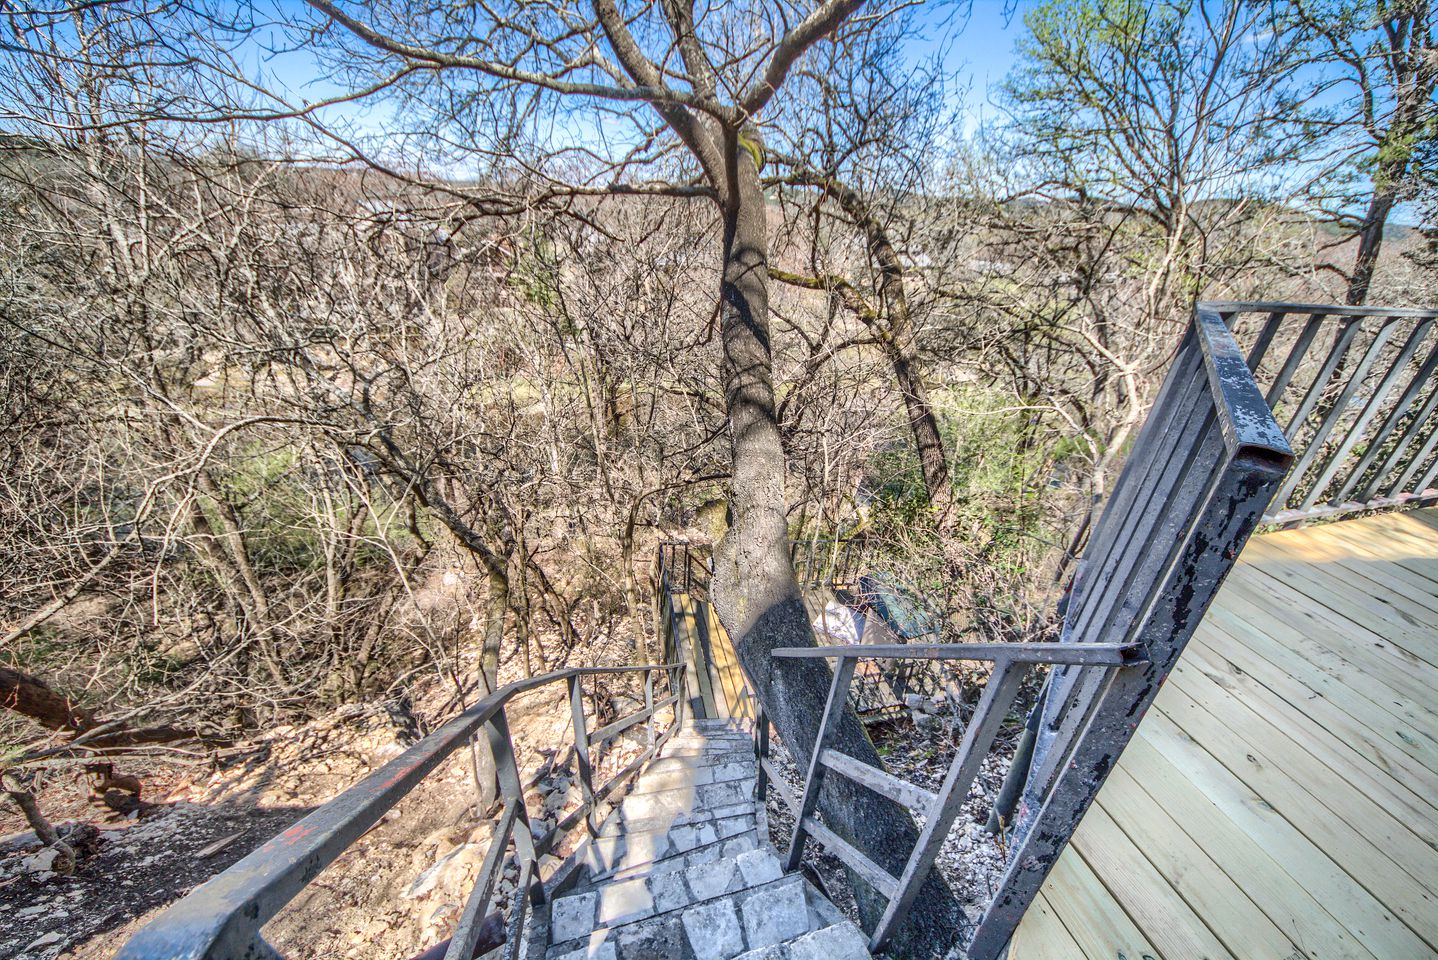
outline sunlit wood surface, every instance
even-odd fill
[[[1392,960],[1438,957],[1438,509],[1364,518],[1265,535],[1250,544],[1014,938],[1010,958],[1286,960],[1299,957]]]
[[[720,623],[711,603],[687,593],[677,593],[673,595],[677,628],[683,635],[679,649],[689,651],[687,662],[707,717],[726,719],[753,719],[754,713],[750,692],[732,643]]]

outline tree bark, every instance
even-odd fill
[[[1390,188],[1377,193],[1370,199],[1358,234],[1359,244],[1346,296],[1347,305],[1359,305],[1366,301],[1382,245],[1385,226],[1390,213],[1396,201],[1396,193]]]
[[[0,706],[20,714],[51,730],[79,735],[103,726],[105,722],[67,696],[55,690],[38,678],[6,667],[0,667]],[[94,737],[85,741],[84,747],[97,749],[171,742],[189,739],[203,739],[194,731],[167,726],[143,728],[120,728]]]
[[[94,715],[70,698],[54,690],[38,678],[0,666],[0,705],[31,719],[48,729],[79,732],[97,725]]]
[[[771,721],[798,762],[805,763],[814,747],[816,719],[821,716],[832,674],[823,660],[770,660],[773,648],[815,644],[792,566],[788,546],[785,463],[772,378],[772,347],[768,319],[768,263],[766,208],[757,168],[758,151],[741,142],[737,129],[726,134],[726,183],[723,190],[723,268],[721,284],[721,333],[725,395],[732,444],[731,524],[717,549],[711,592],[722,623],[736,643],[739,657]],[[824,822],[890,872],[898,876],[919,835],[908,810],[839,776],[826,779],[818,803]],[[895,957],[940,954],[958,935],[963,914],[953,893],[936,873],[932,873],[890,950]],[[863,762],[882,768],[879,756],[853,711],[845,710],[833,740],[834,748]],[[884,898],[855,876],[854,885],[862,918],[871,930],[887,904]]]
[[[918,455],[930,505],[943,514],[950,504],[949,471],[938,422],[919,371],[912,315],[907,298],[903,264],[884,227],[866,201],[853,189],[841,184],[833,184],[835,194],[841,206],[864,233],[871,257],[879,267],[879,315],[887,320],[884,325],[870,324],[879,334],[883,348],[903,397],[910,428]]]

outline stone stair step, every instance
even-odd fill
[[[702,848],[747,835],[753,836],[757,823],[750,809],[743,815],[662,829],[618,831],[591,839],[578,856],[581,882],[622,871],[629,871]]]
[[[701,745],[679,745],[667,744],[660,755],[660,759],[676,759],[689,761],[701,764],[712,763],[726,763],[746,761],[752,764],[756,761],[752,745],[741,748],[706,748]]]
[[[663,748],[663,755],[672,755],[681,751],[694,751],[706,753],[730,752],[737,753],[747,753],[751,758],[754,754],[753,742],[748,737],[738,738],[676,738],[666,741]]]
[[[741,719],[703,718],[689,718],[681,729],[716,730],[726,730],[748,732],[751,728],[750,721]]]
[[[626,832],[639,831],[671,830],[678,827],[704,825],[714,821],[755,814],[753,801],[746,799],[740,802],[695,810],[677,809],[661,801],[625,809],[624,805],[604,823],[600,831],[600,836],[611,836]],[[662,796],[655,794],[648,797]]]
[[[755,765],[752,759],[709,763],[691,762],[691,758],[665,757],[652,762],[634,783],[628,795],[648,793],[687,786],[702,786],[707,784],[746,780],[752,783],[756,777]]]
[[[859,928],[849,921],[845,920],[839,923],[819,928],[787,942],[748,951],[738,956],[734,960],[872,960],[867,945],[867,939]]]
[[[720,782],[701,784],[679,782],[672,786],[646,790],[631,790],[621,802],[618,808],[622,815],[631,819],[671,813],[694,813],[722,808],[754,801],[754,781],[750,779],[731,779]]]
[[[574,887],[575,892],[593,888],[608,882],[657,875],[687,868],[725,858],[732,858],[742,853],[762,848],[756,833],[753,829],[733,836],[654,860],[625,864],[612,868],[584,874]]]
[[[758,851],[645,880],[607,885],[579,895],[557,899],[551,907],[552,946],[547,955],[550,960],[577,960],[591,957],[618,960],[653,960],[672,957],[688,960],[722,960],[799,939],[815,931],[806,882],[798,876],[781,877],[777,860],[768,851]]]

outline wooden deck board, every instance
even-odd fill
[[[1012,960],[1059,957],[1182,960],[1204,956],[1281,960],[1300,957],[1399,960],[1438,957],[1438,625],[1438,509],[1352,520],[1265,535],[1251,544],[1060,861],[1010,946]]]

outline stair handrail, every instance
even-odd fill
[[[792,797],[771,758],[768,725],[761,703],[756,716],[754,739],[758,767],[757,790],[761,804],[771,783],[795,820],[785,862],[785,871],[798,869],[807,839],[812,838],[863,878],[890,901],[869,939],[870,953],[881,952],[906,915],[937,856],[1029,671],[1041,665],[1063,664],[1120,669],[1144,663],[1137,645],[1036,643],[922,643],[838,645],[774,649],[771,657],[788,659],[821,658],[837,661],[799,798]],[[937,793],[830,749],[828,745],[847,698],[859,661],[883,659],[987,662],[993,666],[984,691]],[[818,820],[815,809],[825,771],[835,772],[888,797],[925,816],[925,825],[899,876],[894,876]]]
[[[530,904],[543,904],[545,895],[538,873],[538,861],[582,821],[592,837],[597,831],[597,806],[619,794],[683,723],[683,662],[629,666],[566,668],[508,684],[480,700],[382,766],[174,904],[130,938],[115,960],[279,960],[280,954],[262,937],[261,928],[456,750],[468,743],[480,751],[487,745],[503,806],[485,858],[444,954],[445,960],[471,960],[511,841],[521,869],[510,929],[521,927]],[[533,834],[524,797],[527,786],[521,779],[507,717],[507,704],[517,696],[558,681],[569,686],[572,749],[576,755],[583,803],[539,838]],[[584,714],[582,679],[592,676],[643,673],[646,706],[591,732]],[[594,786],[590,751],[611,742],[632,727],[647,720],[646,749],[601,786]],[[672,706],[674,722],[656,738],[655,715]],[[655,701],[655,680],[667,677],[667,697]]]
[[[962,944],[967,960],[994,960],[1002,954],[1013,932],[1134,732],[1293,463],[1293,452],[1220,311],[1199,303],[1168,374],[1089,541],[1076,575],[1059,643],[925,644],[784,649],[783,657],[837,657],[818,739],[808,761],[802,798],[792,803],[796,824],[788,864],[796,867],[807,835],[816,839],[890,900],[871,936],[871,949],[882,948],[910,907],[1027,672],[1045,663],[1052,666],[1038,704],[1039,720],[1032,759],[1023,768],[1023,800],[1009,836],[1007,861],[995,894]],[[994,666],[941,793],[934,794],[825,746],[860,657],[990,660]],[[930,815],[899,877],[883,869],[813,815],[824,772],[831,771]],[[766,764],[768,722],[761,716],[755,730],[763,784],[775,778]]]
[[[1295,461],[1264,515],[1264,522],[1288,526],[1320,518],[1438,502],[1438,324],[1438,309],[1248,301],[1212,301],[1199,304],[1199,310],[1217,317],[1231,329],[1241,329],[1248,366],[1295,453]]]

